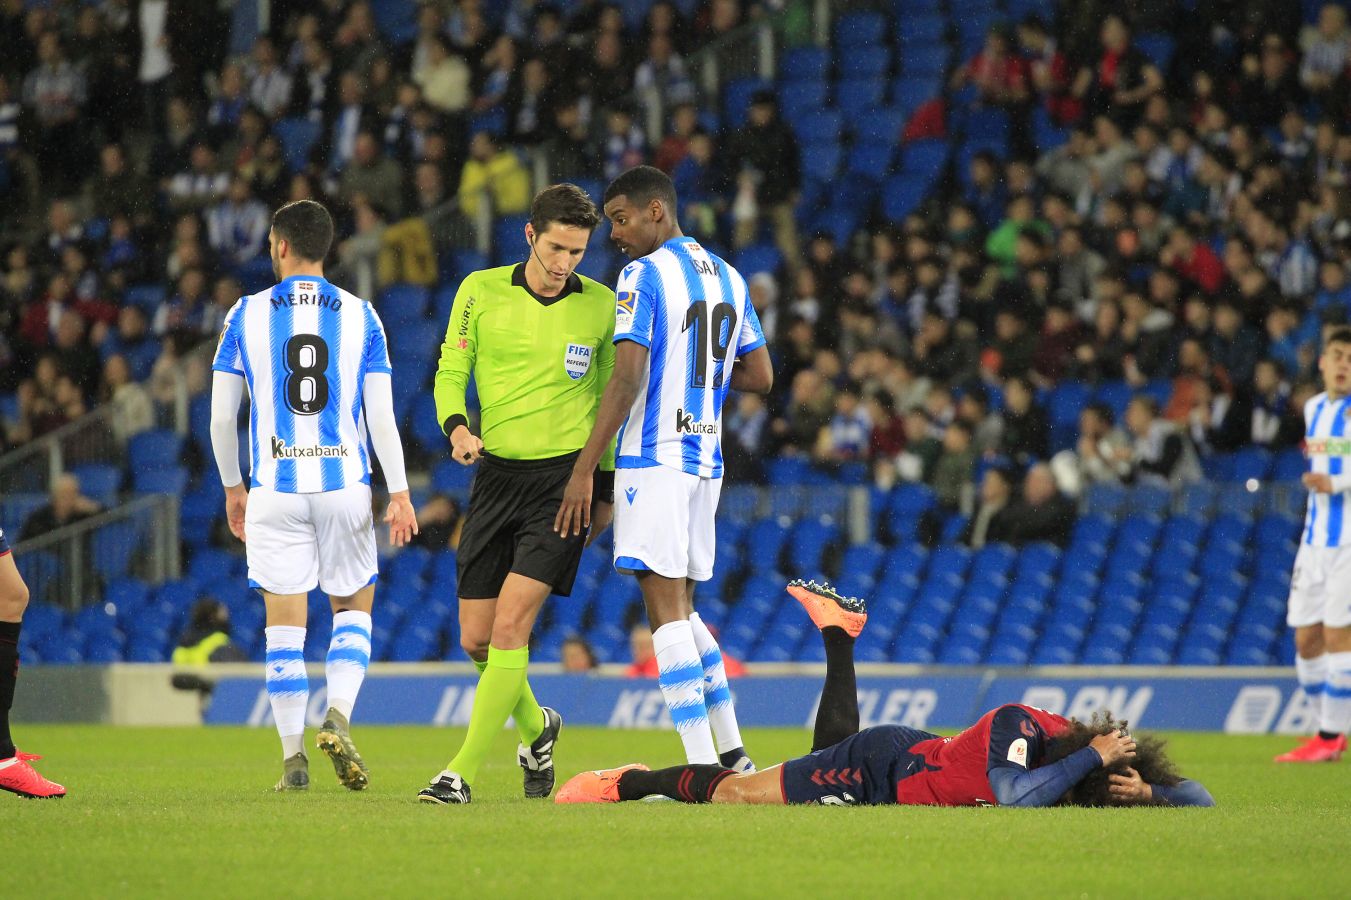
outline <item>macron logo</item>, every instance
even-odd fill
[[[692,414],[687,413],[683,408],[678,408],[675,413],[676,423],[676,433],[681,434],[710,435],[716,435],[718,430],[716,423],[709,423],[695,422]]]
[[[637,492],[635,488],[631,486],[626,488],[624,492],[629,505],[633,504]]]

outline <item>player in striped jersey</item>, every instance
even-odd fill
[[[1297,674],[1302,688],[1319,707],[1319,732],[1295,749],[1275,758],[1279,762],[1337,761],[1348,746],[1345,731],[1351,723],[1351,521],[1347,521],[1347,493],[1351,491],[1351,470],[1345,466],[1351,455],[1351,329],[1341,327],[1329,334],[1318,364],[1326,391],[1309,399],[1304,408],[1306,427],[1305,448],[1311,470],[1302,477],[1310,492],[1302,540],[1292,574],[1287,622],[1295,630]]]
[[[305,790],[309,784],[303,736],[309,690],[303,654],[306,630],[307,594],[317,585],[329,594],[335,619],[326,667],[329,710],[318,734],[318,746],[332,759],[340,781],[354,791],[368,786],[368,770],[348,735],[350,716],[370,658],[371,613],[377,570],[367,437],[379,456],[390,497],[386,520],[394,546],[405,544],[417,530],[392,403],[391,368],[383,327],[369,303],[324,280],[322,263],[333,240],[333,222],[326,209],[312,200],[283,205],[274,215],[269,240],[277,286],[239,300],[228,314],[214,362],[211,430],[214,454],[226,493],[226,512],[231,532],[246,544],[250,586],[262,592],[266,605],[266,685],[283,749],[284,774],[276,790]],[[237,422],[245,384],[250,395],[250,486],[246,490],[240,473]]]
[[[745,771],[753,768],[743,746],[718,645],[693,608],[694,584],[712,577],[715,541],[714,520],[723,474],[720,437],[722,407],[730,388],[767,394],[774,381],[770,358],[744,279],[735,269],[682,233],[676,217],[677,202],[673,183],[661,170],[641,165],[622,174],[606,189],[604,207],[615,243],[635,261],[623,269],[617,288],[615,367],[590,437],[576,463],[555,526],[560,533],[579,532],[589,524],[593,471],[614,434],[620,432],[616,451],[614,560],[616,568],[638,576],[652,630],[661,689],[690,763],[717,763]]]

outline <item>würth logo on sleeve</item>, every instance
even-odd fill
[[[710,435],[716,435],[718,431],[717,424],[712,422],[707,423],[694,421],[693,415],[688,413],[682,408],[677,408],[675,413],[676,419],[676,433],[681,434]]]

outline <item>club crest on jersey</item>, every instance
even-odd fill
[[[589,370],[593,352],[593,348],[589,346],[575,343],[569,343],[566,350],[564,364],[565,371],[570,379],[577,380],[585,376]]]

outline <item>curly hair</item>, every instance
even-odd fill
[[[1144,781],[1152,785],[1173,786],[1183,781],[1176,767],[1165,753],[1166,741],[1152,734],[1135,734],[1136,758],[1129,763],[1123,761],[1112,766],[1096,768],[1070,789],[1060,801],[1062,805],[1097,807],[1132,805],[1161,805],[1162,801],[1156,799],[1151,803],[1125,803],[1113,797],[1110,791],[1109,775],[1123,774],[1127,768],[1133,768]],[[1127,729],[1127,722],[1115,720],[1110,712],[1100,711],[1087,723],[1074,719],[1065,731],[1049,739],[1042,765],[1052,764],[1087,746],[1096,736]]]

